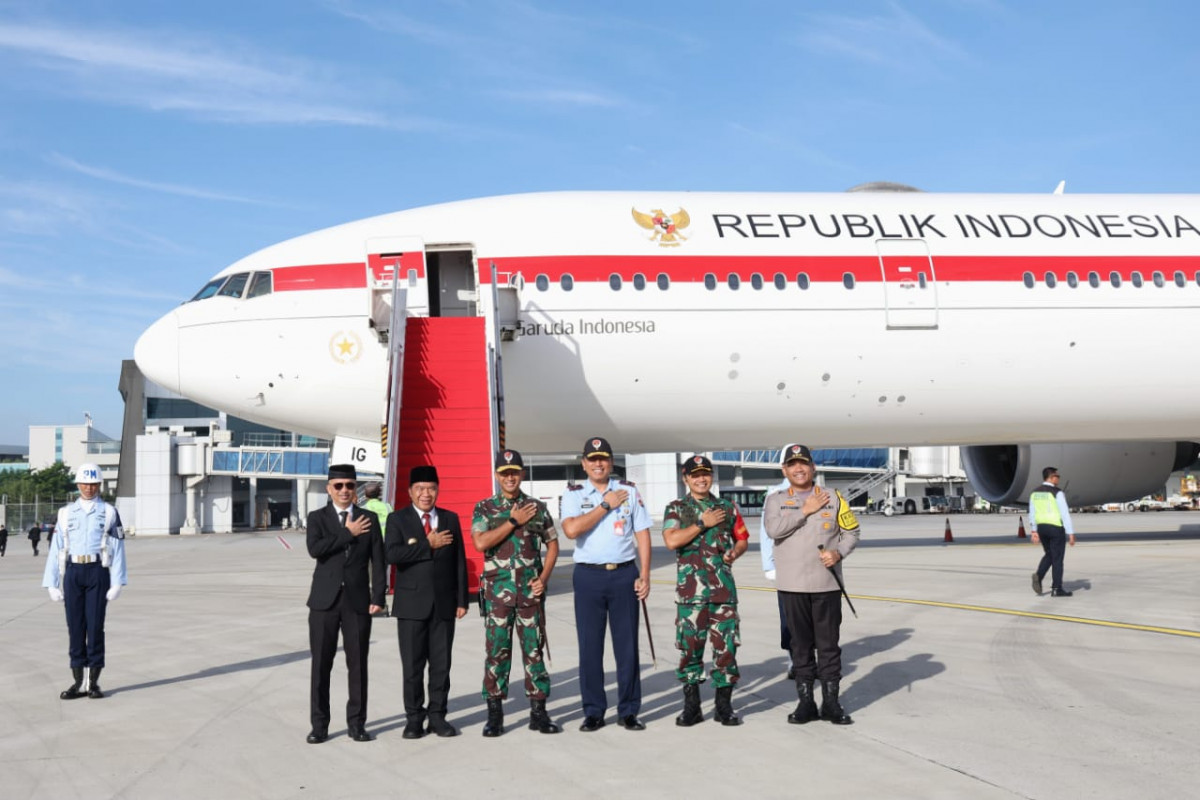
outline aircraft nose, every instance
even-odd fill
[[[134,353],[135,362],[140,370],[146,377],[159,385],[176,393],[180,392],[179,345],[179,328],[176,312],[172,311],[157,321],[144,332],[135,344]]]

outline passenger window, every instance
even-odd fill
[[[1077,288],[1079,281],[1077,274],[1073,271],[1068,271],[1066,277],[1067,282],[1070,288]]]
[[[1163,273],[1156,270],[1153,274],[1153,282],[1156,287],[1161,288],[1165,286],[1165,278]]]
[[[640,273],[635,273],[633,280],[634,288],[638,291],[644,290],[646,286],[646,280],[644,275]]]
[[[809,276],[805,273],[798,273],[796,279],[798,287],[802,290],[807,290],[810,285]]]
[[[620,290],[622,282],[620,275],[614,273],[609,276],[609,284],[611,289],[615,291]]]
[[[1028,288],[1033,288],[1035,284],[1035,279],[1032,273],[1027,271],[1023,275],[1023,281],[1024,285]]]
[[[740,277],[735,273],[730,273],[727,278],[727,282],[730,289],[737,290],[740,285]]]
[[[926,277],[924,272],[918,272],[918,284],[920,289],[927,289],[927,282]]]
[[[848,272],[843,274],[842,282],[844,287],[848,289],[853,289],[855,285],[855,276],[851,273]]]
[[[1195,280],[1198,286],[1199,284],[1200,286],[1200,271],[1195,272]]]
[[[544,292],[548,290],[549,284],[549,277],[545,274],[538,274],[535,280],[535,284],[538,290]]]
[[[773,279],[774,285],[778,290],[782,290],[786,287],[787,283],[786,277],[781,273],[776,273]]]
[[[573,276],[568,273],[564,273],[560,278],[560,285],[563,290],[568,291],[573,291]]]
[[[753,289],[758,290],[762,290],[764,283],[762,275],[758,273],[753,273],[751,276],[751,284]]]
[[[1044,275],[1044,281],[1047,287],[1051,288],[1055,288],[1057,283],[1056,275],[1052,272],[1046,272]]]
[[[670,282],[669,276],[665,273],[659,273],[657,276],[656,281],[658,288],[665,291],[669,288]]]
[[[1131,282],[1135,288],[1139,288],[1143,286],[1143,278],[1140,271],[1135,271],[1131,273]]]
[[[190,302],[206,299],[216,294],[219,289],[225,281],[226,277],[219,277],[209,282],[191,298]]]
[[[709,273],[704,275],[704,284],[707,290],[715,290],[717,283],[716,275]]]
[[[1121,277],[1119,273],[1115,271],[1111,271],[1109,276],[1110,282],[1113,287],[1120,287],[1121,283]]]
[[[1100,278],[1097,272],[1092,271],[1088,273],[1088,279],[1089,285],[1094,288],[1098,288],[1100,284]]]
[[[271,294],[273,290],[272,272],[257,272],[253,274],[253,279],[246,297],[248,299],[264,296]]]
[[[1186,284],[1186,277],[1182,271],[1176,271],[1174,274],[1174,281],[1178,287],[1183,288]]]

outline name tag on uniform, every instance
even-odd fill
[[[595,507],[593,503],[582,503],[581,506],[581,510],[587,511]]]

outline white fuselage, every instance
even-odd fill
[[[263,423],[324,436],[376,438],[386,409],[389,354],[371,324],[381,293],[374,281],[387,254],[414,249],[470,255],[469,290],[460,294],[444,272],[434,277],[420,260],[407,281],[407,314],[445,313],[461,298],[466,312],[483,315],[501,359],[508,441],[529,452],[574,451],[583,436],[603,434],[628,453],[777,445],[786,439],[821,445],[1007,443],[1197,438],[1200,416],[1187,363],[1153,356],[1162,346],[1185,339],[1200,310],[1200,204],[1194,196],[634,193],[537,194],[489,198],[410,210],[330,228],[269,247],[226,268],[219,276],[271,271],[274,291],[255,298],[217,296],[184,304],[151,327],[137,344],[136,360],[147,377],[194,400]],[[519,286],[516,336],[504,342],[495,297],[499,286]]]

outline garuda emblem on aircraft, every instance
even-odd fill
[[[690,226],[690,215],[682,208],[670,216],[661,209],[654,209],[648,214],[633,208],[632,213],[633,218],[638,225],[647,230],[651,231],[650,241],[657,241],[660,246],[666,247],[677,246],[688,238],[680,232]]]

